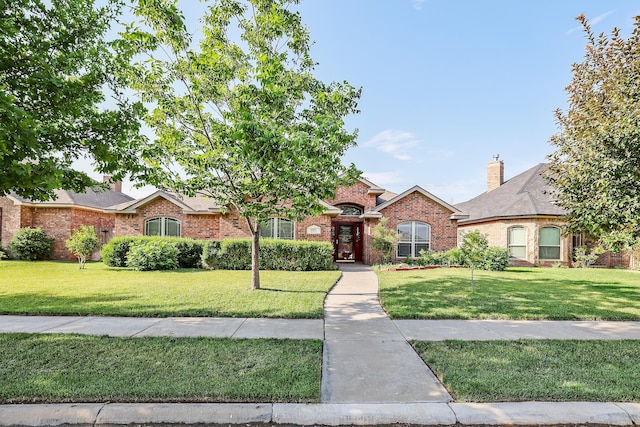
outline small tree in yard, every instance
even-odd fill
[[[66,246],[78,259],[80,269],[84,269],[86,261],[95,251],[99,249],[101,243],[97,235],[93,226],[81,225],[79,229],[74,232],[68,240],[66,240]]]
[[[461,252],[466,264],[471,268],[471,286],[472,292],[475,292],[474,275],[475,269],[483,263],[485,258],[485,254],[488,247],[488,239],[486,235],[481,233],[477,230],[473,231],[474,232],[463,233],[463,239],[461,247]]]
[[[379,251],[381,255],[381,262],[384,264],[391,263],[395,246],[398,241],[399,237],[398,233],[394,230],[387,227],[388,219],[383,217],[373,229],[372,233],[373,237],[372,245],[373,249]]]
[[[130,85],[150,107],[146,122],[155,134],[155,138],[143,147],[143,158],[151,167],[141,178],[144,182],[189,196],[200,194],[243,218],[252,236],[252,288],[259,289],[259,247],[260,225],[274,216],[295,220],[320,213],[325,209],[318,201],[334,197],[336,186],[352,183],[360,175],[354,165],[344,166],[340,159],[355,143],[356,133],[344,129],[344,117],[356,112],[360,92],[346,82],[326,84],[312,76],[316,64],[310,57],[310,38],[298,12],[287,9],[298,0],[212,0],[202,18],[199,44],[195,45],[183,15],[172,0],[139,0],[135,13],[142,19],[144,27],[131,26],[124,36],[127,41],[137,45],[138,49],[121,51],[134,61],[145,55],[150,57],[133,64],[127,76]]]

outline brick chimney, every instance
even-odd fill
[[[495,154],[493,157],[493,161],[488,163],[487,170],[487,192],[491,191],[501,186],[504,182],[504,166],[503,161],[499,160],[499,155]]]
[[[122,181],[120,181],[112,182],[112,177],[108,175],[104,175],[106,176],[103,176],[103,183],[108,183],[110,186],[111,190],[118,192],[122,192]]]

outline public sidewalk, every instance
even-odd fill
[[[452,403],[449,394],[408,344],[407,339],[430,340],[456,339],[477,340],[530,338],[617,339],[640,339],[640,322],[472,321],[417,321],[411,320],[391,321],[379,305],[377,276],[367,267],[359,265],[342,265],[343,276],[325,300],[325,320],[189,318],[150,319],[139,318],[34,316],[0,316],[0,332],[75,333],[120,336],[203,336],[207,337],[324,339],[322,404],[94,404],[0,405],[0,426],[28,425],[33,426],[79,425],[86,426],[197,424],[367,425],[410,424],[433,425],[555,425],[578,424],[625,425],[640,424],[640,403],[545,402],[489,403]]]

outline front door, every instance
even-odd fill
[[[334,223],[332,227],[333,231],[334,255],[334,260],[337,262],[362,262],[362,239],[363,223]]]

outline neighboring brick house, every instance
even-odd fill
[[[0,198],[0,240],[3,248],[7,248],[14,234],[21,228],[27,227],[40,228],[50,237],[54,238],[54,243],[52,257],[56,259],[76,259],[67,249],[65,242],[74,230],[78,229],[80,225],[93,225],[102,241],[107,242],[115,233],[115,218],[114,214],[106,212],[106,208],[113,205],[133,200],[131,197],[121,192],[121,183],[114,183],[109,190],[101,191],[88,190],[80,194],[71,191],[55,190],[56,199],[43,202],[36,202],[28,200],[13,194]]]
[[[540,164],[504,182],[504,164],[495,156],[493,161],[488,164],[488,188],[486,192],[466,202],[457,204],[457,208],[466,213],[468,217],[458,222],[458,229],[460,233],[476,230],[488,235],[489,245],[503,247],[509,250],[511,265],[527,266],[532,265],[551,265],[557,262],[570,267],[572,260],[573,241],[572,236],[563,235],[564,217],[565,211],[554,202],[551,187],[546,183],[541,174],[549,167],[545,164]]]

